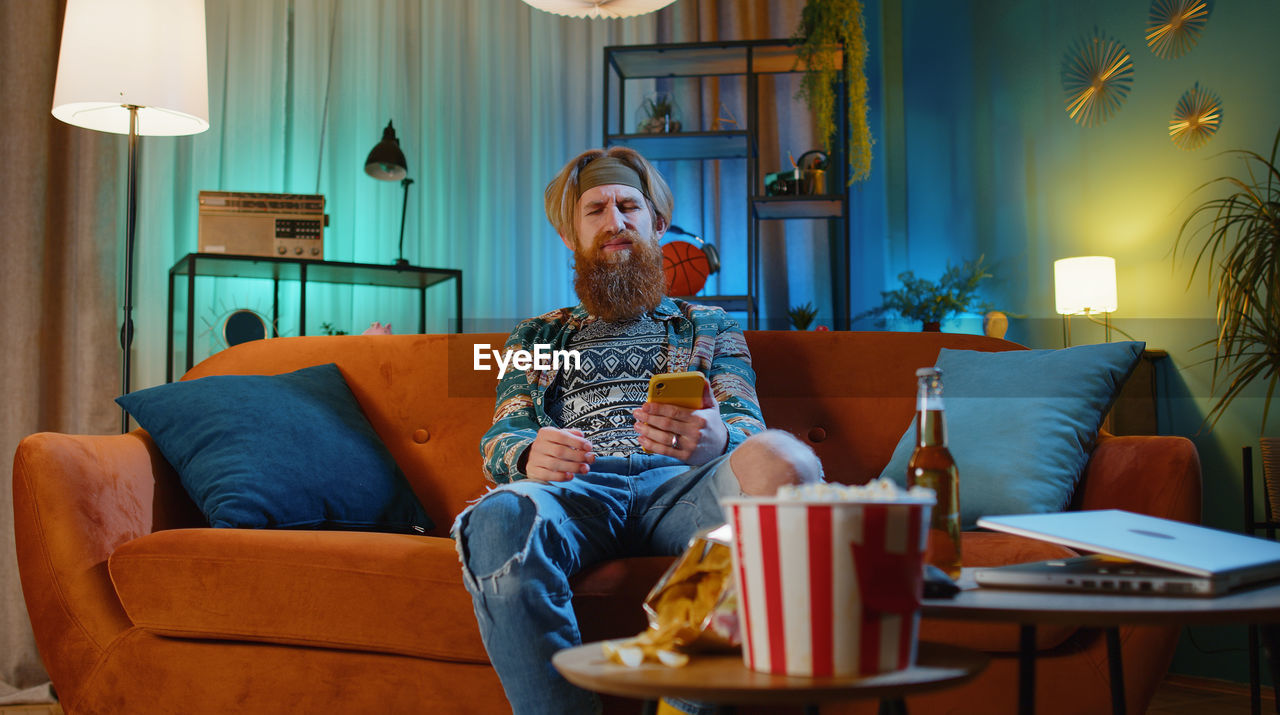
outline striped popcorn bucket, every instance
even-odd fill
[[[739,589],[738,605],[745,665],[754,671],[798,676],[831,677],[867,676],[908,668],[915,663],[927,533],[933,495],[923,499],[907,497],[884,501],[802,501],[743,498],[723,500],[734,528],[733,563]]]

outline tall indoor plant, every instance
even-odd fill
[[[1226,197],[1209,200],[1196,207],[1181,226],[1175,248],[1187,253],[1198,245],[1188,285],[1204,262],[1208,282],[1216,291],[1217,336],[1204,344],[1215,344],[1212,379],[1217,399],[1204,421],[1213,427],[1235,398],[1258,379],[1267,385],[1260,428],[1264,488],[1270,514],[1280,513],[1280,437],[1265,437],[1270,408],[1280,377],[1280,168],[1277,164],[1280,134],[1278,129],[1269,159],[1247,149],[1226,152],[1243,157],[1247,179],[1233,176],[1221,176],[1199,187],[1226,186],[1230,192]]]
[[[848,162],[849,168],[849,183],[865,179],[870,171],[873,143],[867,119],[867,82],[865,74],[865,64],[868,51],[861,0],[807,0],[796,36],[798,57],[806,68],[796,97],[806,101],[816,120],[818,139],[826,144],[836,135],[836,111],[845,111],[849,130]],[[836,81],[846,82],[846,107],[836,107]],[[842,44],[844,48],[843,71],[836,69],[831,49]]]
[[[1198,190],[1213,186],[1224,186],[1231,192],[1225,197],[1208,200],[1196,207],[1182,224],[1175,246],[1175,256],[1195,252],[1189,284],[1204,263],[1207,281],[1216,293],[1217,336],[1204,344],[1214,344],[1213,383],[1218,396],[1205,421],[1214,426],[1235,398],[1256,380],[1263,380],[1267,386],[1260,431],[1265,433],[1271,402],[1280,379],[1280,166],[1276,165],[1280,138],[1278,130],[1269,158],[1247,150],[1226,151],[1244,158],[1245,178],[1224,175],[1203,184]]]

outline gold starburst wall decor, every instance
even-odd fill
[[[1073,44],[1064,57],[1062,68],[1062,80],[1066,98],[1066,111],[1069,117],[1079,124],[1088,127],[1104,122],[1123,104],[1131,87],[1134,74],[1134,67],[1130,53],[1122,43],[1096,30]]]
[[[1182,56],[1196,45],[1212,10],[1212,0],[1152,0],[1150,7],[1146,42],[1153,53],[1164,59],[1174,59]]]
[[[1169,134],[1172,141],[1181,148],[1187,150],[1194,150],[1206,143],[1219,129],[1222,117],[1222,104],[1218,96],[1212,92],[1201,88],[1198,83],[1193,88],[1184,93],[1177,104],[1169,124]]]

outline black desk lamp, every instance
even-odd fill
[[[407,176],[407,163],[394,129],[393,124],[390,120],[384,131],[382,139],[371,151],[366,159],[365,172],[373,178],[384,181],[395,181],[399,180],[404,190],[404,196],[397,258],[394,265],[398,267],[405,267],[410,264],[403,256],[403,246],[405,222],[407,214],[408,188],[415,181]]]

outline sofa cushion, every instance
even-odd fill
[[[369,424],[337,366],[327,363],[280,375],[223,375],[162,385],[121,396],[116,400],[148,431],[163,455],[177,469],[181,482],[213,527],[327,528],[422,532],[433,526],[385,446]]]
[[[179,529],[152,533],[121,545],[109,558],[110,577],[128,617],[137,626],[166,636],[265,642],[379,652],[469,663],[488,663],[462,577],[454,542],[446,538],[395,534],[297,530]],[[573,580],[574,604],[584,624],[584,638],[597,639],[634,635],[646,626],[641,601],[673,559],[650,557],[611,560],[584,571]]]
[[[110,576],[127,615],[135,625],[169,636],[257,641],[384,652],[464,662],[487,663],[460,570],[453,540],[400,534],[324,531],[216,529],[182,529],[156,532],[123,544],[109,559]]]
[[[1049,350],[990,352],[941,349],[936,365],[941,369],[950,449],[959,470],[961,522],[964,528],[972,528],[979,517],[988,515],[1055,512],[1067,508],[1108,409],[1136,364],[1144,346],[1141,342],[1119,342]],[[917,440],[914,419],[902,435],[882,475],[901,483],[906,482],[906,467]]]

